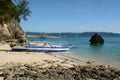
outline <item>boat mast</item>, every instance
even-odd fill
[[[60,46],[62,46],[62,35],[61,34],[63,33],[60,33]]]

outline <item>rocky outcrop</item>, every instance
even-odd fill
[[[2,68],[4,69],[0,71],[3,71],[1,75],[1,78],[2,76],[4,80],[120,80],[120,69],[111,67],[109,65],[108,67],[106,66],[101,65],[97,66],[82,66],[78,65],[77,67],[77,65],[69,68],[64,68],[64,67],[60,65],[55,65],[57,66],[52,65],[47,67],[43,67],[43,66],[38,64],[34,65],[28,64],[15,64],[11,65],[5,65],[8,67]]]
[[[0,26],[0,41],[5,41],[13,39],[22,40],[20,39],[25,40],[26,40],[25,34],[21,27],[22,26],[20,26],[18,21],[14,19],[13,19],[8,23],[6,23],[2,25],[1,23]]]
[[[95,33],[91,38],[90,40],[89,40],[91,44],[104,44],[104,39],[97,33]]]

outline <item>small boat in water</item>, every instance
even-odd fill
[[[48,52],[46,53],[53,52],[64,52],[68,51],[71,47],[72,46],[65,46],[51,45],[50,43],[46,43],[42,44],[33,42],[31,43],[28,44],[30,45],[26,45],[23,47],[14,47],[13,46],[12,51],[25,52]]]
[[[64,44],[64,46],[60,44],[61,45],[54,45],[50,43],[45,43],[33,42],[28,42],[28,44],[24,46],[27,48],[44,48],[48,47],[57,48],[73,48],[75,46],[71,45],[67,45],[65,46]]]
[[[52,45],[49,43],[39,43],[39,40],[38,42],[34,41],[30,42],[32,41],[29,41],[28,44],[23,47],[17,47],[19,48],[16,47],[12,48],[12,51],[27,52],[48,52],[46,53],[53,52],[65,52],[69,50],[69,49],[73,47],[71,46],[61,46],[61,42],[60,40],[60,45]],[[46,37],[46,34],[43,36],[45,40]]]
[[[72,48],[74,46],[70,45],[72,46],[66,46],[56,45],[52,45],[49,43],[45,43],[43,44],[31,45],[26,45],[25,48],[51,48],[49,47],[54,48]],[[35,43],[34,42],[34,44],[35,44]]]
[[[24,47],[22,48],[12,48],[12,51],[25,52],[47,52],[45,53],[54,52],[65,52],[69,50],[69,48],[63,48],[62,47],[60,48],[55,47],[57,48],[54,47],[50,47],[38,48]]]

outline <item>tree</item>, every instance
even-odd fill
[[[13,3],[13,0],[0,0],[0,24],[2,24],[3,26],[3,24],[8,22],[12,19],[14,18],[19,21],[22,19],[27,20],[27,16],[29,16],[31,12],[29,9],[28,4],[30,3],[26,0],[15,0]],[[14,3],[15,2],[17,3]]]
[[[15,16],[14,12],[18,9],[16,8],[15,4],[11,1],[13,0],[0,0],[0,23],[3,24],[5,23],[3,22],[7,22],[13,18],[13,16]]]
[[[15,0],[16,5],[17,7],[19,19],[20,21],[22,19],[27,20],[27,16],[29,16],[31,12],[28,6],[29,2],[26,0]]]

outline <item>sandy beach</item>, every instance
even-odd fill
[[[0,51],[1,49],[0,54],[0,66],[5,65],[7,63],[20,63],[25,64],[30,63],[28,64],[36,62],[37,63],[41,63],[41,64],[46,60],[52,61],[56,61],[61,62],[65,60],[63,58],[63,60],[50,54],[50,53],[35,52],[15,52],[11,51],[11,47],[10,49],[9,45],[2,45],[4,46],[0,46]],[[68,61],[69,64],[70,62],[70,64],[73,62]]]
[[[8,80],[13,78],[13,75],[16,75],[17,71],[22,70],[23,70],[22,67],[24,68],[24,72],[26,71],[26,68],[31,67],[35,68],[36,71],[40,71],[39,70],[42,72],[37,72],[43,76],[43,74],[42,74],[44,70],[56,71],[52,73],[59,74],[60,73],[55,73],[59,71],[59,68],[62,69],[61,71],[63,71],[63,69],[66,69],[68,71],[65,71],[67,75],[67,77],[65,78],[61,78],[59,77],[61,76],[57,75],[59,78],[60,79],[56,79],[56,77],[54,76],[45,79],[46,76],[51,75],[48,73],[45,74],[47,75],[43,77],[43,79],[40,76],[40,75],[35,78],[35,80],[37,79],[42,80],[69,80],[68,78],[70,75],[72,79],[71,80],[75,80],[88,79],[102,79],[100,75],[98,75],[98,77],[91,78],[93,77],[88,74],[91,74],[91,70],[95,69],[94,73],[96,74],[92,74],[97,76],[97,72],[98,74],[100,73],[102,74],[101,70],[99,71],[101,68],[105,70],[105,69],[108,70],[103,72],[108,75],[103,76],[103,79],[107,79],[109,78],[109,74],[106,73],[110,72],[112,68],[114,71],[112,72],[118,75],[110,74],[111,75],[116,77],[111,77],[110,75],[111,79],[115,78],[113,79],[119,80],[120,78],[120,73],[119,75],[120,70],[119,70],[115,68],[115,69],[109,66],[97,65],[93,64],[89,61],[86,59],[82,59],[84,58],[79,59],[79,60],[75,58],[70,56],[60,55],[54,55],[50,53],[44,53],[22,52],[12,52],[10,47],[7,44],[3,45],[1,43],[0,48],[0,80],[4,80],[2,79]],[[82,74],[85,76],[83,77],[80,76],[78,77],[82,79],[75,79],[76,77],[71,76],[73,72],[72,73],[73,69],[74,66],[75,75],[79,74],[76,71],[79,70],[83,69],[86,71],[82,71],[85,73],[87,70],[87,76],[86,74]],[[22,80],[26,80],[33,79],[33,76],[37,75],[36,74],[36,72],[30,79],[30,75],[29,76],[29,78],[27,77],[23,79],[23,77],[18,76],[15,78],[21,78]],[[15,71],[11,73],[11,70],[8,69],[11,69]],[[27,74],[29,74],[33,74],[33,72],[31,72]],[[63,72],[62,73],[62,75],[66,75]],[[20,73],[23,75],[24,74],[25,76],[25,73]],[[51,66],[53,67],[52,69],[50,68]],[[81,76],[81,72],[79,73]],[[33,70],[35,69],[30,69]],[[17,69],[16,67],[17,65]],[[39,69],[38,67],[39,65]],[[53,79],[54,77],[55,79]],[[69,72],[70,71],[72,72]]]
[[[40,52],[42,53],[34,52],[13,52],[11,51],[11,47],[7,44],[0,44],[0,67],[1,69],[5,67],[5,65],[7,65],[11,64],[9,65],[14,64],[32,64],[36,63],[40,65],[42,65],[42,67],[47,67],[53,65],[57,65],[57,64],[61,65],[65,67],[72,67],[73,64],[76,64],[74,63],[64,59],[61,59],[52,55],[49,53],[44,53]],[[3,80],[3,77],[0,77],[0,80]],[[47,64],[45,63],[48,62]],[[2,72],[1,73],[2,75]]]

